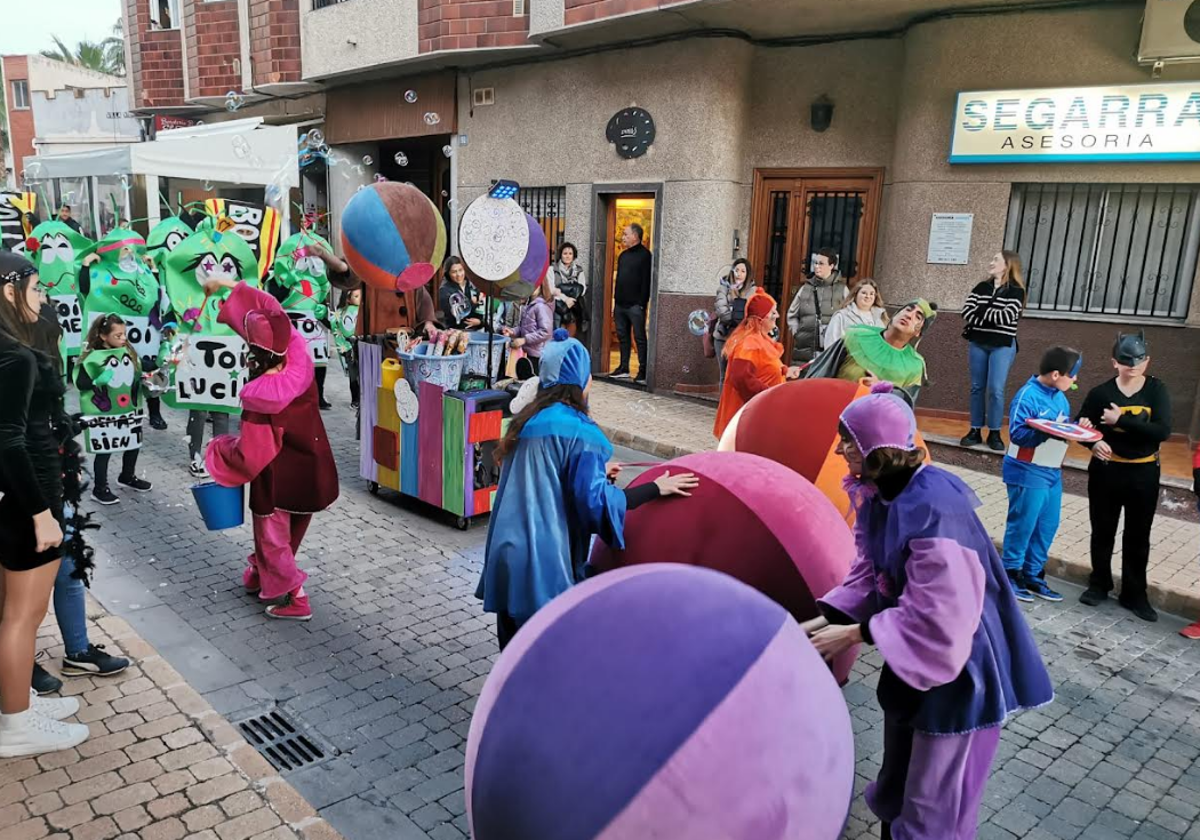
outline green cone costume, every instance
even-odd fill
[[[141,446],[143,436],[141,403],[140,369],[131,347],[113,349],[92,350],[84,353],[77,369],[76,384],[79,389],[86,451],[90,454],[101,454],[136,449]]]
[[[324,261],[310,251],[315,244],[332,253],[333,249],[323,238],[309,231],[302,231],[288,238],[279,248],[274,265],[274,292],[296,328],[306,340],[315,366],[327,366],[329,359],[328,337],[329,317],[328,302],[330,287]]]
[[[49,220],[36,226],[30,235],[36,243],[33,253],[28,254],[37,267],[42,286],[46,289],[48,299],[53,304],[63,334],[62,345],[64,359],[78,356],[84,332],[82,308],[78,293],[78,278],[83,257],[94,249],[93,241],[59,220]]]
[[[79,292],[82,303],[84,336],[96,318],[109,314],[118,314],[125,323],[128,343],[140,359],[154,358],[158,352],[161,333],[161,293],[158,280],[145,262],[146,248],[144,238],[128,228],[115,228],[103,237],[92,249],[100,258],[99,262],[82,268],[80,273]]]

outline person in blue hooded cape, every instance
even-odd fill
[[[664,474],[653,482],[623,491],[614,484],[621,466],[610,462],[614,449],[588,414],[591,360],[585,347],[560,327],[543,351],[539,379],[530,379],[514,401],[517,405],[534,395],[515,415],[495,453],[503,465],[485,549],[485,563],[476,596],[483,600],[485,612],[496,613],[498,639],[501,650],[535,612],[582,579],[591,541],[594,534],[615,548],[624,548],[623,532],[626,512],[662,496],[685,496],[700,483],[694,473]]]

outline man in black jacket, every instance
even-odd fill
[[[624,228],[622,239],[625,249],[618,258],[614,294],[614,318],[620,349],[620,365],[610,374],[614,378],[629,378],[630,373],[631,329],[637,346],[639,369],[634,379],[639,382],[645,382],[647,368],[647,342],[646,319],[651,290],[652,252],[642,244],[644,230],[639,224],[633,223]]]

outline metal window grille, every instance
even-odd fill
[[[313,0],[313,10],[319,10],[345,1],[346,0]]]
[[[522,209],[540,223],[545,234],[549,249],[549,255],[552,261],[556,258],[558,249],[565,240],[565,213],[566,187],[524,187],[519,190],[517,199]]]
[[[1004,247],[1019,253],[1024,264],[1030,309],[1095,315],[1182,319],[1186,317],[1200,248],[1200,186],[1180,184],[1013,184]]]
[[[805,254],[808,260],[821,248],[832,248],[839,256],[838,269],[845,281],[850,282],[857,276],[859,270],[857,256],[861,222],[865,207],[865,194],[859,191],[810,192],[807,211],[809,216],[808,237]],[[811,273],[810,266],[803,266],[806,272]]]

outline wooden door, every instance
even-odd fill
[[[883,178],[883,169],[797,170],[755,170],[750,237],[750,259],[755,270],[755,279],[776,299],[782,315],[801,285],[811,273],[811,257],[818,249],[830,247],[839,253],[839,270],[848,284],[871,276],[873,272]],[[780,326],[785,344],[791,345],[785,318],[780,318]]]

